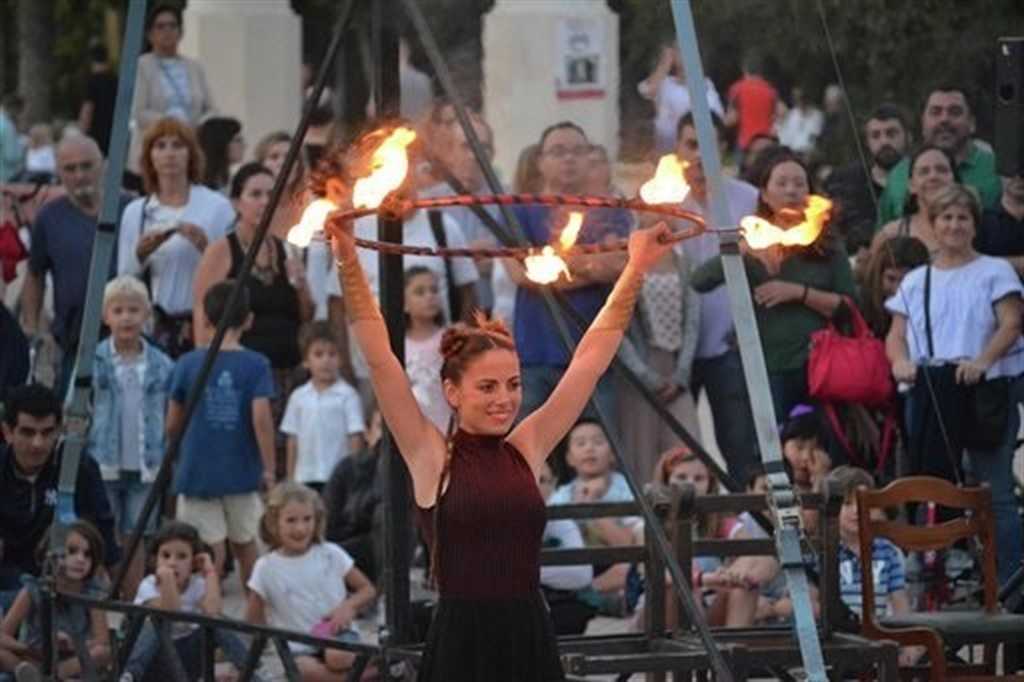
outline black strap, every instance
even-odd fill
[[[930,311],[930,301],[931,279],[932,267],[929,263],[926,267],[924,294],[924,311],[929,360],[934,358],[934,351],[932,329]]]
[[[446,293],[448,298],[450,315],[450,321],[455,322],[461,319],[461,304],[454,278],[450,258],[443,259],[447,283],[447,289]],[[442,213],[438,210],[429,210],[428,215],[431,228],[437,246],[442,249],[448,247],[442,218]]]

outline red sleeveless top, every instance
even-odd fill
[[[440,501],[440,509],[437,569],[439,590],[442,597],[481,599],[500,599],[532,595],[539,589],[540,553],[543,531],[546,524],[546,507],[530,467],[520,452],[501,437],[469,434],[460,430],[455,433],[448,487]],[[418,507],[417,512],[422,531],[431,547],[434,529],[434,509]]]

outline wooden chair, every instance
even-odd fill
[[[997,588],[994,529],[990,492],[986,487],[959,488],[944,480],[932,477],[918,476],[900,479],[879,490],[857,490],[861,557],[871,557],[874,538],[885,537],[906,551],[932,551],[947,548],[962,539],[977,537],[982,546],[983,610],[924,612],[878,618],[874,612],[875,595],[871,560],[861,560],[863,601],[862,632],[868,638],[893,640],[904,646],[925,646],[929,658],[926,665],[904,670],[906,678],[926,671],[930,680],[1024,680],[1024,676],[996,675],[996,654],[998,645],[1024,641],[1024,615],[1002,613],[997,598]],[[901,521],[893,521],[874,511],[926,502],[966,511],[965,516],[930,527],[915,526]],[[945,650],[984,644],[984,657],[981,665],[964,665],[947,662]]]

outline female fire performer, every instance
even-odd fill
[[[473,324],[459,323],[446,331],[441,341],[443,389],[454,415],[446,437],[421,412],[399,361],[389,350],[388,333],[356,254],[351,223],[333,232],[332,243],[347,312],[355,338],[367,361],[376,398],[411,475],[420,524],[432,547],[431,560],[441,597],[428,637],[418,680],[422,681],[550,682],[564,679],[550,617],[539,590],[539,554],[545,522],[545,505],[536,483],[538,472],[553,448],[576,421],[619,346],[641,288],[644,274],[673,247],[659,239],[670,232],[663,222],[654,228],[634,232],[629,241],[629,260],[606,303],[580,342],[566,373],[547,402],[512,429],[521,401],[520,366],[512,337],[504,325],[478,315]],[[327,197],[341,207],[351,202],[344,181],[334,178],[326,182]]]

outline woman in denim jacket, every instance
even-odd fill
[[[142,330],[151,310],[147,289],[138,279],[127,275],[111,280],[104,292],[103,317],[112,334],[97,346],[94,359],[93,392],[93,415],[89,437],[89,452],[99,465],[123,544],[126,537],[132,533],[161,463],[165,449],[164,422],[169,394],[169,383],[174,363],[167,355],[143,338]],[[142,576],[142,557],[140,552],[133,560],[125,579],[125,597],[131,599]],[[151,531],[157,526],[152,516],[146,528]]]

